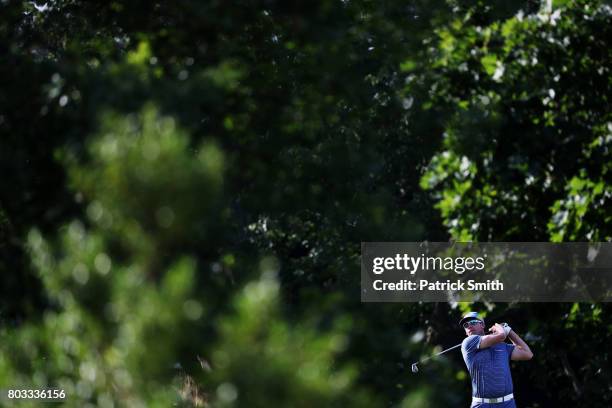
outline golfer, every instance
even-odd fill
[[[461,348],[463,357],[471,377],[472,387],[472,401],[471,408],[516,408],[513,393],[513,386],[510,368],[510,360],[531,360],[533,354],[527,344],[506,324],[495,324],[488,330],[492,333],[485,335],[485,322],[476,312],[470,312],[461,319],[460,326],[464,328],[467,337],[463,340]],[[508,336],[513,344],[508,344],[504,342]]]

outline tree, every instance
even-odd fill
[[[609,241],[610,157],[609,144],[610,124],[610,54],[607,42],[611,17],[609,5],[577,1],[553,8],[545,7],[533,15],[519,14],[512,18],[482,26],[458,19],[438,32],[439,43],[433,47],[428,64],[436,68],[431,74],[435,94],[431,103],[449,107],[451,113],[445,121],[442,150],[433,157],[420,183],[437,198],[437,207],[454,239],[461,241]],[[601,372],[610,363],[607,353],[594,352],[597,341],[585,335],[596,327],[605,327],[603,337],[609,334],[608,304],[562,304],[541,305],[521,305],[537,348],[535,354],[541,362],[536,368],[519,372],[532,384],[527,388],[544,390],[554,382],[556,392],[541,394],[540,404],[548,404],[558,398],[568,401],[592,401],[605,406],[612,397],[600,389],[610,378]]]

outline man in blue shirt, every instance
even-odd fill
[[[510,360],[531,360],[533,354],[526,343],[506,324],[501,325],[496,323],[489,330],[492,334],[485,335],[485,327],[484,320],[480,318],[476,312],[470,312],[461,319],[460,324],[464,329],[467,336],[462,343],[462,354],[470,375],[472,384],[472,401],[471,408],[516,408],[513,393],[513,387],[510,369]],[[508,344],[504,342],[508,336],[513,344]]]

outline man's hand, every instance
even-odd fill
[[[507,323],[503,323],[501,324],[504,329],[506,337],[508,336],[512,329],[511,328]]]
[[[506,336],[504,329],[501,325],[496,323],[496,324],[492,326],[489,330],[493,334],[482,336],[479,348],[483,349],[502,342],[505,340]]]
[[[489,330],[489,331],[495,333],[493,334],[502,335],[503,333],[504,340],[509,332],[510,331],[506,332],[506,329],[501,324],[497,323],[495,323]]]

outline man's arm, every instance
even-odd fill
[[[504,329],[501,325],[496,323],[490,330],[493,334],[486,335],[481,337],[480,345],[479,348],[481,349],[489,347],[502,342],[506,339],[506,335]]]
[[[519,361],[522,360],[529,360],[533,358],[533,354],[528,345],[512,330],[511,330],[508,336],[515,347],[511,355],[511,360]]]

